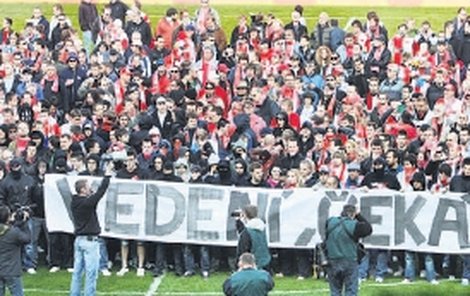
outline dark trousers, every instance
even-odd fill
[[[49,233],[50,244],[50,248],[49,252],[50,256],[50,265],[65,268],[73,268],[73,246],[74,236],[71,234],[59,232],[55,232],[53,233]]]
[[[312,277],[313,257],[312,250],[292,249],[279,249],[278,253],[280,264],[280,269],[283,274],[287,276],[292,275],[296,275],[304,277]]]

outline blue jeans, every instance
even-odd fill
[[[88,56],[93,51],[94,47],[93,35],[92,31],[84,31],[83,34],[83,48],[86,49],[87,55]]]
[[[31,243],[24,246],[23,266],[25,269],[32,268],[37,268],[38,248],[38,242],[41,230],[45,233],[47,242],[49,241],[48,237],[48,233],[46,225],[44,218],[32,217],[28,222],[28,226],[30,230],[31,234]]]
[[[93,240],[89,240],[86,236],[78,236],[75,238],[74,249],[74,271],[72,277],[70,296],[80,296],[80,294],[83,273],[85,272],[85,291],[84,295],[91,296],[96,295],[96,282],[98,277],[99,261],[100,260],[99,243],[98,238],[93,237]]]
[[[345,291],[345,296],[353,296],[357,295],[358,289],[358,267],[356,261],[346,260],[330,260],[330,265],[327,270],[330,290],[330,296],[337,296],[342,295],[343,287]]]
[[[366,253],[359,266],[359,278],[363,279],[368,277],[369,266],[371,263],[375,263],[376,268],[375,269],[375,276],[378,277],[384,278],[387,273],[388,267],[389,250],[369,249]]]
[[[470,280],[470,255],[462,255],[463,264],[462,277],[463,279],[467,279]]]
[[[21,277],[0,277],[0,296],[4,296],[5,294],[5,289],[7,286],[10,292],[11,296],[22,296],[24,295],[23,290],[23,286]]]
[[[416,271],[415,264],[415,255],[417,255],[413,252],[406,251],[405,254],[405,278],[411,280],[415,280],[416,274],[415,269]],[[426,279],[429,281],[435,280],[435,272],[434,261],[432,256],[433,255],[425,253],[424,256],[425,263]]]
[[[199,250],[200,256],[200,268],[201,272],[207,271],[208,272],[210,268],[210,263],[209,248],[206,246],[200,246],[184,245],[183,250],[183,255],[185,267],[185,271],[193,273],[195,272],[195,263],[193,251],[193,248]]]
[[[108,269],[108,262],[109,260],[107,248],[105,239],[101,238],[99,238],[99,250],[100,254],[99,267],[100,270],[107,269]]]

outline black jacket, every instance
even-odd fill
[[[21,253],[23,245],[29,243],[31,239],[29,229],[26,223],[22,223],[19,227],[0,224],[0,277],[17,277],[21,276],[22,272],[22,266]]]
[[[470,176],[459,175],[455,175],[451,180],[450,187],[450,191],[453,192],[463,192],[467,193],[470,192]]]
[[[100,23],[99,22],[98,12],[95,4],[91,3],[86,3],[82,1],[79,7],[79,21],[80,29],[83,31],[91,31],[96,33],[99,28],[100,27],[96,25]]]
[[[384,172],[378,172],[374,171],[366,174],[361,184],[361,186],[366,186],[370,189],[376,189],[381,187],[379,186],[382,186],[389,189],[396,190],[400,190],[401,186],[399,182],[396,177],[392,174]]]
[[[11,208],[9,209],[14,209],[16,205],[27,206],[31,205],[32,201],[32,196],[35,185],[35,180],[30,176],[22,172],[17,176],[11,171],[0,184],[0,205],[5,205]]]
[[[97,204],[104,195],[109,185],[110,181],[110,176],[105,176],[96,192],[87,197],[84,196],[74,195],[72,199],[71,206],[75,231],[75,235],[99,235],[101,231],[96,211]]]

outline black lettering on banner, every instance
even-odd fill
[[[429,237],[428,244],[432,246],[438,246],[440,241],[441,237],[443,231],[450,231],[458,233],[458,239],[460,248],[468,248],[468,231],[467,210],[465,202],[461,201],[443,198],[441,197],[439,200],[438,206],[433,221],[431,231]],[[448,212],[451,208],[455,211],[456,215],[456,220],[446,220],[445,218]]]
[[[218,189],[211,187],[204,188],[202,187],[189,187],[188,205],[187,224],[187,239],[205,241],[216,241],[220,239],[220,234],[216,231],[207,231],[198,229],[198,221],[208,221],[212,220],[212,210],[208,209],[200,209],[199,206],[201,200],[214,200],[219,201],[223,199],[224,190]]]
[[[316,230],[312,228],[305,228],[302,232],[298,237],[294,245],[297,246],[307,246],[311,241],[316,232]]]
[[[269,235],[269,242],[272,243],[280,242],[280,210],[282,199],[280,198],[271,198],[271,203],[269,209],[268,215]]]
[[[232,212],[240,210],[244,208],[245,206],[250,204],[248,193],[235,190],[231,190],[230,193],[229,205],[227,209],[226,232],[226,237],[228,241],[235,241],[238,239],[236,230],[235,219],[231,215]]]
[[[185,198],[183,194],[171,186],[159,186],[152,184],[147,184],[146,201],[146,205],[145,234],[150,235],[161,236],[168,235],[177,230],[183,224],[186,209]],[[157,216],[159,212],[159,201],[162,199],[170,199],[174,205],[174,214],[171,220],[165,224],[159,225],[157,223]]]
[[[70,189],[69,184],[66,178],[65,177],[56,180],[56,184],[61,197],[65,207],[67,211],[67,214],[71,222],[72,220],[73,222],[71,210],[72,193]]]
[[[408,232],[418,246],[426,241],[426,237],[422,233],[417,226],[414,221],[426,202],[425,198],[419,195],[415,198],[411,206],[407,210],[405,203],[405,195],[395,195],[395,246],[405,242],[405,230]]]
[[[105,227],[105,231],[111,231],[117,234],[136,236],[139,232],[139,223],[119,223],[117,220],[117,214],[131,216],[135,207],[131,204],[118,204],[118,198],[119,194],[133,195],[137,198],[143,198],[144,183],[118,183],[112,182],[109,186],[107,191],[106,202]]]
[[[393,196],[362,196],[360,205],[361,209],[361,214],[373,225],[381,225],[384,217],[380,215],[372,215],[372,207],[387,207],[392,208],[393,204]],[[370,236],[364,239],[364,242],[376,246],[389,246],[390,242],[390,235],[380,235],[372,233]]]
[[[322,239],[323,240],[324,240],[326,233],[326,222],[328,219],[330,214],[331,200],[326,196],[321,199],[321,200],[318,207],[317,220],[317,228]]]

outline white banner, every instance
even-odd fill
[[[291,190],[248,188],[170,183],[154,181],[136,181],[117,179],[112,179],[108,190],[98,206],[98,212],[103,236],[117,238],[152,241],[234,246],[237,240],[235,221],[229,214],[247,204],[258,205],[259,217],[266,221],[268,241],[271,247],[312,248],[323,239],[325,222],[328,217],[339,215],[345,203],[356,204],[363,215],[373,226],[373,234],[364,241],[366,246],[385,249],[404,249],[424,252],[447,253],[463,253],[470,254],[469,241],[469,217],[470,194],[450,194],[438,195],[425,192],[398,193],[394,191],[374,190],[367,192],[357,191],[315,191],[310,188]],[[75,181],[84,178],[59,175],[46,175],[45,190],[45,201],[47,226],[51,232],[73,232],[70,207]],[[101,179],[88,177],[94,188],[98,186]]]

